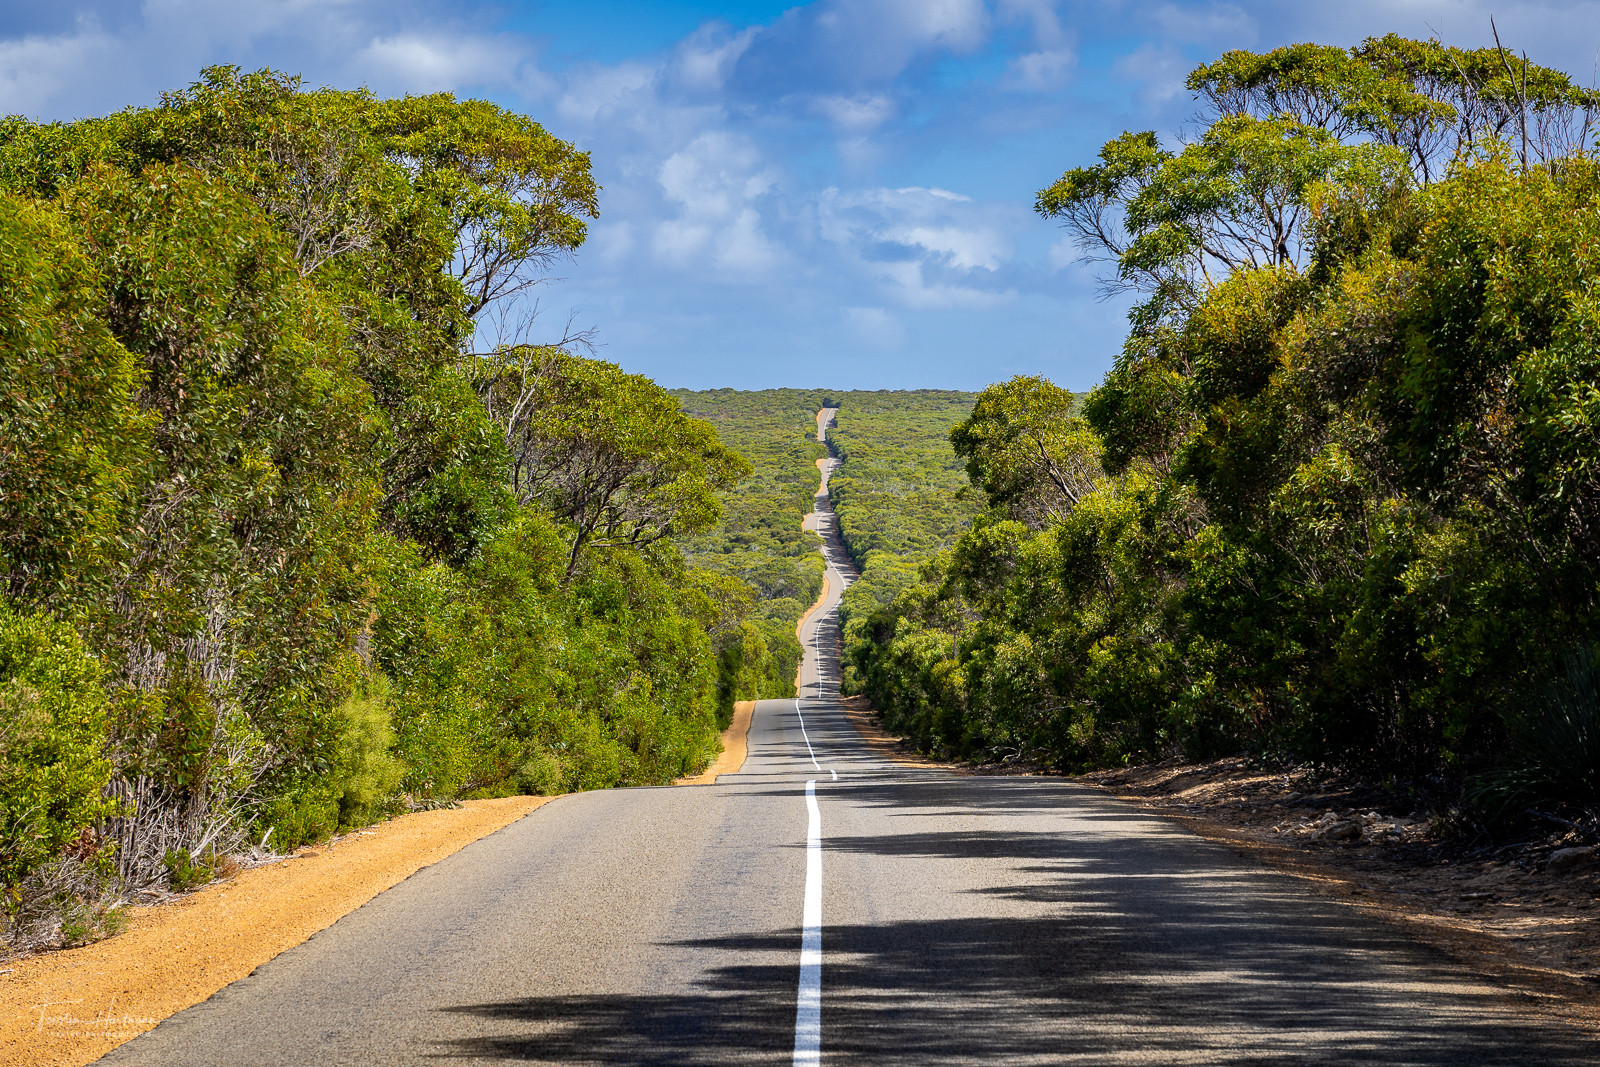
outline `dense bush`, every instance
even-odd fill
[[[796,623],[821,592],[823,564],[814,535],[801,530],[801,518],[812,509],[819,478],[815,463],[830,452],[816,441],[816,415],[821,406],[840,408],[828,442],[842,462],[829,483],[844,543],[866,575],[848,594],[847,612],[884,601],[915,579],[920,562],[952,541],[979,507],[961,492],[964,481],[947,436],[952,426],[970,411],[973,394],[933,390],[833,391],[785,389],[750,391],[721,390],[675,392],[685,411],[713,423],[722,438],[752,462],[753,473],[726,494],[721,524],[685,543],[694,564],[740,578],[758,594],[740,635],[729,632],[718,644],[723,672],[718,688],[729,711],[734,693],[764,696],[790,696],[802,652],[794,634]],[[738,688],[732,672],[751,662],[770,664],[763,679]]]
[[[1130,134],[1041,194],[1040,205],[1117,261],[1120,282],[1145,294],[1121,359],[1081,407],[1046,383],[1021,379],[989,388],[953,438],[991,511],[891,604],[849,622],[848,676],[875,698],[891,722],[930,748],[981,759],[1025,754],[1067,768],[1179,753],[1269,751],[1389,776],[1478,781],[1480,794],[1594,803],[1592,775],[1579,770],[1592,743],[1592,657],[1600,620],[1600,488],[1593,383],[1598,375],[1591,248],[1600,237],[1600,168],[1557,135],[1595,99],[1546,70],[1529,104],[1543,133],[1522,153],[1455,123],[1467,107],[1516,123],[1481,56],[1388,37],[1353,50],[1291,48],[1261,60],[1239,52],[1196,72],[1192,86],[1231,118],[1177,154]],[[1370,79],[1386,78],[1391,101],[1447,88],[1449,100],[1428,102],[1437,138],[1412,144],[1372,134]],[[1304,104],[1303,128],[1267,116],[1270,99]],[[1312,220],[1279,243],[1253,244],[1275,221]],[[1394,58],[1396,48],[1447,73],[1434,82]],[[1400,165],[1372,165],[1374,141],[1392,148]],[[1214,197],[1201,212],[1191,194],[1201,177]],[[1455,159],[1418,156],[1454,143]],[[1254,127],[1236,115],[1264,108]]]
[[[763,646],[748,585],[686,565],[677,541],[717,523],[721,495],[746,465],[651,381],[559,349],[513,346],[474,352],[477,325],[581,244],[597,196],[587,157],[519,114],[443,95],[381,100],[365,92],[303,91],[295,78],[218,67],[156,106],[63,125],[0,121],[0,648],[0,883],[17,918],[12,943],[59,943],[105,925],[95,880],[127,890],[195,884],[249,847],[289,848],[402,808],[463,797],[666,782],[714,756],[718,705],[770,681],[787,664]]]
[[[733,700],[792,696],[802,651],[795,635],[796,624],[821,592],[823,564],[813,535],[802,530],[802,518],[811,511],[819,477],[815,462],[827,453],[816,440],[816,415],[826,396],[821,391],[792,389],[744,391],[723,389],[704,391],[674,390],[683,411],[716,426],[719,437],[751,462],[751,473],[723,496],[724,512],[718,525],[684,543],[689,559],[697,566],[737,578],[754,590],[755,598],[741,606],[742,626],[718,635],[720,701],[723,715],[731,714]]]
[[[106,700],[100,667],[73,628],[42,613],[20,613],[0,597],[0,885],[15,886],[29,871],[58,856],[115,808],[101,793],[113,769],[106,755]]]
[[[882,553],[903,562],[919,560],[948,545],[980,508],[965,495],[961,464],[949,444],[950,429],[971,411],[974,394],[935,390],[887,391],[836,393],[839,409],[829,440],[840,465],[830,480],[830,491],[844,546],[864,573],[871,573],[875,554]]]

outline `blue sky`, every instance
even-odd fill
[[[1035,192],[1126,128],[1180,136],[1194,106],[1181,84],[1189,68],[1232,47],[1261,49],[1305,39],[1345,45],[1389,31],[1471,45],[1488,42],[1491,10],[1508,44],[1591,82],[1600,43],[1600,3],[1481,3],[1476,0],[1347,0],[1338,4],[1212,3],[1165,0],[820,0],[807,4],[608,0],[568,3],[381,0],[67,0],[49,5],[0,0],[0,111],[61,120],[152,102],[214,62],[283,69],[319,83],[395,94],[441,90],[486,97],[526,113],[593,154],[603,210],[586,247],[540,289],[535,335],[557,336],[567,321],[594,330],[598,354],[672,386],[978,387],[1016,373],[1040,373],[1074,390],[1091,387],[1111,363],[1123,333],[1124,304],[1096,300],[1094,273],[1031,206]]]

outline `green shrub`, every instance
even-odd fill
[[[513,791],[510,795],[552,795],[561,791],[565,786],[567,775],[561,761],[548,753],[541,753],[520,766],[510,781]]]
[[[1515,815],[1531,803],[1553,801],[1590,807],[1600,801],[1600,663],[1592,649],[1585,649],[1568,657],[1564,669],[1535,691],[1525,705],[1509,714],[1511,749],[1505,760],[1509,766],[1480,775],[1473,781],[1470,795],[1475,805],[1495,820]]]
[[[267,800],[256,817],[257,841],[270,831],[269,845],[280,852],[323,840],[339,831],[368,824],[388,814],[396,790],[405,774],[405,764],[393,754],[395,738],[390,722],[391,687],[385,676],[375,673],[365,678],[335,710],[338,734],[331,765],[321,776],[303,776],[291,780]]]
[[[165,855],[164,864],[167,869],[172,889],[177,892],[184,892],[207,884],[214,879],[215,869],[204,854],[198,860],[184,849],[172,849]]]
[[[335,772],[330,776],[337,799],[340,829],[368,824],[382,816],[404,773],[404,766],[393,754],[394,736],[390,722],[390,685],[381,674],[373,674],[337,708],[342,727]]]
[[[271,797],[264,805],[258,817],[258,825],[263,828],[261,839],[274,851],[287,852],[304,845],[323,841],[339,828],[339,797],[326,781],[298,780]]]
[[[115,805],[101,796],[112,769],[104,753],[106,700],[98,662],[86,652],[74,628],[45,614],[21,614],[0,597],[0,884],[15,886],[30,870],[55,859],[95,821],[112,813]]]

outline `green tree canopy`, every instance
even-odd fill
[[[1348,49],[1300,43],[1259,54],[1236,50],[1192,71],[1187,84],[1202,105],[1200,136],[1176,150],[1165,149],[1153,132],[1128,132],[1104,145],[1095,164],[1073,168],[1037,195],[1037,213],[1061,221],[1089,259],[1111,261],[1116,270],[1102,282],[1107,291],[1131,290],[1147,294],[1146,316],[1196,303],[1205,286],[1237,269],[1303,264],[1319,202],[1359,193],[1372,199],[1408,182],[1440,178],[1452,160],[1496,139],[1517,139],[1524,164],[1559,159],[1586,148],[1600,94],[1574,86],[1562,72],[1532,65],[1500,49],[1464,50],[1388,35]]]
[[[1088,494],[1101,471],[1099,442],[1082,418],[1075,416],[1076,397],[1040,377],[1019,377],[989,387],[980,393],[970,416],[951,431],[950,439],[957,455],[964,460],[970,481],[985,492],[990,506],[1036,529],[1059,520]]]
[[[511,456],[511,486],[523,503],[540,502],[574,527],[567,571],[575,570],[585,549],[622,546],[642,548],[670,536],[696,533],[717,523],[721,508],[717,494],[751,472],[745,460],[721,445],[709,424],[682,413],[676,398],[648,378],[624,372],[614,364],[574,357],[560,350],[518,351],[506,354],[483,387],[491,411],[500,413]]]

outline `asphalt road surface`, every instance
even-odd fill
[[[744,769],[709,786],[593,792],[564,798],[410,878],[304,944],[106,1057],[109,1064],[403,1064],[428,1062],[605,1064],[968,1063],[1595,1064],[1600,1053],[1589,1037],[1536,1021],[1515,998],[1406,936],[1132,807],[1060,779],[963,776],[885,762],[864,744],[834,703],[836,664],[828,652],[807,661],[801,700],[760,703]],[[809,639],[831,650],[842,557],[830,544],[834,595]],[[820,1000],[808,1000],[806,986],[820,976]],[[821,883],[807,907],[807,874]],[[811,959],[801,966],[809,919]]]

